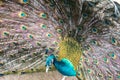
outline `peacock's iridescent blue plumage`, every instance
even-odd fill
[[[73,65],[69,60],[64,58],[60,61],[59,62],[53,54],[49,56],[46,60],[46,66],[51,66],[52,60],[55,67],[59,72],[65,76],[76,76],[76,72]]]
[[[76,71],[74,70],[74,66],[72,64],[69,60],[64,58],[65,59],[60,60],[62,61],[58,61],[55,59],[53,63],[57,70],[62,74],[66,76],[76,76]]]

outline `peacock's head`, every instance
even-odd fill
[[[55,58],[55,56],[56,55],[52,54],[51,55],[47,57],[46,62],[46,72],[48,72],[50,66],[52,65]]]

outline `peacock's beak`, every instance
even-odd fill
[[[46,74],[48,72],[49,68],[49,66],[46,66]]]

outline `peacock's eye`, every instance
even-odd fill
[[[21,27],[22,30],[27,30],[27,26],[23,25]]]
[[[81,42],[82,41],[84,40],[83,37],[79,36],[78,35],[77,40]]]
[[[33,35],[29,34],[28,33],[28,38],[33,39],[34,38]]]
[[[62,29],[57,29],[57,32],[60,33],[62,32]]]
[[[54,44],[57,45],[59,43],[55,41],[54,40]]]
[[[114,59],[116,59],[116,57],[115,53],[112,53],[108,55],[110,56],[110,57]]]
[[[96,45],[99,43],[95,40],[91,40],[90,43]]]
[[[82,30],[82,26],[78,26],[78,31],[81,31]]]
[[[117,78],[120,79],[120,75],[118,75]]]
[[[94,60],[93,62],[94,64],[98,64],[98,60]]]
[[[27,62],[25,60],[21,60],[22,64],[23,63]]]
[[[26,17],[28,15],[26,13],[21,11],[21,12],[18,13],[19,17]]]
[[[3,33],[4,36],[8,36],[9,34],[9,32],[5,31]]]
[[[116,55],[113,53],[109,55],[112,57],[114,57]]]
[[[104,20],[104,24],[109,25],[111,24],[111,21],[106,19]]]
[[[83,58],[80,58],[80,61],[83,61]]]
[[[63,24],[64,22],[61,18],[59,21],[60,24]]]
[[[86,71],[89,73],[91,73],[91,70],[89,69]]]
[[[108,76],[109,79],[113,78],[111,77],[113,76]]]
[[[26,3],[30,0],[23,0],[24,3]]]
[[[97,31],[97,28],[93,28],[92,31],[94,33],[98,32]]]
[[[103,77],[103,76],[100,72],[99,75],[98,73],[99,77]]]
[[[85,61],[88,62],[89,62],[89,59],[85,58]]]
[[[26,4],[30,1],[28,0],[17,0],[17,1],[22,4]]]
[[[10,57],[13,58],[16,56],[12,54],[11,53]]]
[[[105,57],[103,58],[104,62],[108,62],[108,59]]]
[[[52,37],[52,34],[48,33],[47,35],[48,37]]]
[[[41,46],[41,43],[40,42],[36,42],[37,45],[40,46]]]
[[[40,17],[46,19],[47,18],[47,14],[43,12],[41,12],[40,15]]]
[[[44,24],[41,24],[41,26],[44,30],[45,29],[48,27]]]
[[[25,15],[25,13],[21,13],[21,16],[24,17]]]
[[[83,13],[83,18],[87,18],[88,16],[88,14],[87,13]]]
[[[117,40],[113,37],[112,36],[111,43],[116,45],[117,44]]]
[[[77,75],[80,76],[80,72],[77,72]]]
[[[18,44],[19,43],[14,41],[13,44],[17,46]]]

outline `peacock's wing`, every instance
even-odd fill
[[[58,47],[57,45],[60,39],[59,37],[60,35],[58,34],[62,31],[59,29],[58,29],[60,25],[52,16],[58,17],[57,13],[52,13],[52,9],[55,10],[49,6],[45,0],[3,0],[1,1],[0,2],[0,73],[7,73],[7,74],[12,72],[28,70],[34,70],[32,69],[39,70],[43,65],[44,67],[46,66],[42,64],[45,60],[45,55],[49,55],[50,53],[54,52],[53,50]],[[44,54],[47,53],[49,54]]]
[[[83,5],[83,15],[84,13],[81,23],[78,27],[80,29],[77,36],[78,40],[81,43],[82,47],[83,56],[80,58],[80,62],[78,68],[78,72],[82,80],[119,80],[120,78],[120,24],[119,11],[113,2],[109,0],[92,0],[89,2],[85,2]],[[85,7],[87,8],[84,8]]]

